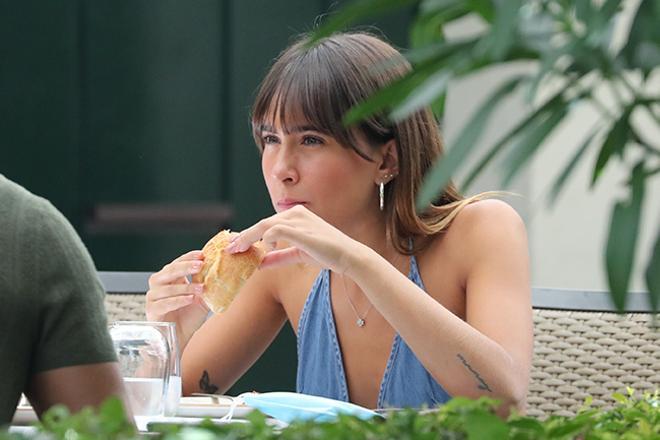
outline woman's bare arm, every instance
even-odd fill
[[[462,320],[418,287],[376,253],[366,247],[356,255],[347,273],[360,287],[374,305],[404,339],[436,380],[452,395],[476,397],[485,395],[503,400],[506,407],[513,406],[523,408],[527,388],[533,340],[527,243],[524,225],[514,210],[504,203],[496,201],[482,201],[468,206],[458,215],[447,234],[460,237],[460,247],[453,254],[465,271],[466,321]],[[443,261],[434,261],[431,255],[431,262],[440,269]]]
[[[286,320],[286,314],[280,303],[276,298],[274,290],[276,269],[262,269],[255,272],[248,280],[227,310],[210,318],[191,338],[183,353],[182,359],[183,393],[188,395],[194,392],[223,393],[232,386],[259,357],[275,338]]]

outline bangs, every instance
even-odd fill
[[[364,137],[370,144],[388,140],[374,133],[369,120],[348,129],[343,126],[342,121],[343,116],[350,108],[366,98],[365,94],[355,90],[356,87],[364,86],[363,81],[359,81],[354,68],[341,57],[332,54],[332,47],[321,45],[309,49],[304,47],[304,42],[299,42],[279,58],[265,78],[254,104],[252,115],[252,129],[255,142],[261,151],[263,147],[262,134],[265,128],[275,126],[277,121],[287,135],[303,126],[333,137],[343,147],[350,148],[367,160],[372,160],[358,148],[357,138]],[[383,125],[372,120],[371,124]]]

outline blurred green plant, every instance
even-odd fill
[[[341,416],[334,422],[299,421],[281,429],[268,422],[266,416],[257,411],[250,413],[242,423],[216,425],[208,419],[197,424],[150,424],[150,433],[137,433],[127,420],[118,399],[109,399],[97,413],[87,408],[77,414],[71,414],[62,407],[55,407],[48,411],[34,433],[9,433],[0,431],[0,440],[40,440],[135,439],[150,438],[168,440],[196,440],[229,439],[236,440],[357,439],[427,440],[434,439],[493,439],[529,440],[534,439],[660,439],[660,403],[657,392],[636,396],[632,389],[628,389],[628,395],[613,394],[616,404],[609,410],[591,408],[589,399],[575,417],[551,416],[545,420],[514,414],[505,421],[494,414],[498,401],[486,398],[477,399],[455,398],[437,409],[418,411],[411,409],[393,411],[383,419],[362,420],[353,416]]]
[[[621,18],[622,2],[618,0],[357,0],[348,4],[326,20],[314,34],[312,43],[365,18],[415,5],[418,12],[410,30],[411,49],[404,54],[414,67],[410,73],[348,112],[344,122],[349,125],[377,112],[386,112],[392,120],[399,120],[425,106],[430,106],[438,117],[442,116],[449,81],[509,63],[534,62],[534,68],[511,78],[493,92],[473,114],[444,156],[427,175],[417,201],[418,210],[424,207],[438,195],[458,168],[476,153],[474,149],[491,116],[506,97],[522,88],[534,110],[494,143],[469,172],[466,179],[459,187],[465,190],[495,157],[506,154],[506,168],[502,184],[506,186],[539,150],[548,136],[578,108],[588,106],[599,112],[600,120],[592,127],[584,127],[583,136],[572,157],[558,175],[548,198],[553,205],[566,182],[588,150],[599,150],[592,172],[591,187],[595,186],[609,162],[617,158],[627,170],[627,197],[613,203],[604,259],[611,297],[618,310],[624,310],[635,254],[646,187],[660,172],[660,143],[639,129],[634,119],[642,114],[660,129],[660,90],[651,88],[652,81],[658,84],[660,67],[660,0],[640,0],[628,29]],[[660,294],[660,226],[657,230],[652,255],[646,263],[645,279],[652,308],[657,311]],[[485,24],[485,30],[469,37],[446,40],[444,28],[468,16],[477,17]],[[601,97],[605,91],[613,96],[614,104],[604,104]],[[620,45],[613,37],[617,25],[625,43]],[[553,83],[551,97],[540,85]]]

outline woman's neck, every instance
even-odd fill
[[[352,238],[371,248],[392,264],[398,267],[402,256],[394,247],[387,234],[386,222],[384,216],[376,216],[372,219],[368,219],[359,223],[355,222],[349,227],[342,231]]]

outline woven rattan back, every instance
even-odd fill
[[[611,397],[614,392],[626,394],[626,387],[634,388],[638,393],[660,389],[660,331],[652,326],[652,314],[647,312],[619,314],[601,310],[571,310],[534,308],[534,355],[527,404],[527,414],[543,418],[552,415],[574,415],[590,395],[593,399],[592,406],[608,408],[616,402]],[[593,308],[605,308],[598,306],[595,295],[591,302]],[[535,305],[543,302],[536,298]],[[565,301],[560,307],[568,307]]]
[[[109,323],[116,321],[142,321],[146,319],[145,314],[145,294],[148,288],[148,278],[151,273],[143,272],[99,272],[99,277],[106,291],[105,306]]]
[[[116,321],[142,321],[146,320],[145,313],[145,294],[107,293],[105,300],[106,311],[109,323]]]

